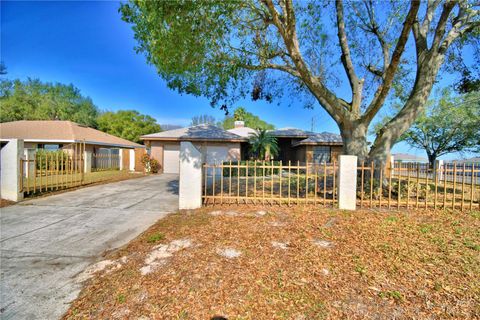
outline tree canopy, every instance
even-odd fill
[[[2,79],[0,83],[0,122],[24,120],[66,120],[92,127],[122,138],[136,142],[140,142],[139,137],[142,135],[157,132],[161,130],[155,119],[133,110],[122,110],[115,112],[100,112],[90,98],[81,94],[79,89],[72,85],[43,82],[37,79],[27,79],[26,81]]]
[[[479,151],[480,143],[480,93],[476,92],[457,97],[452,97],[450,90],[443,90],[440,96],[428,102],[426,111],[420,116],[417,119],[413,125],[401,138],[411,146],[425,150],[427,154],[430,164],[433,166],[437,157],[450,153],[456,152]]]
[[[311,107],[318,103],[338,123],[344,143],[344,152],[375,160],[384,161],[392,146],[423,111],[438,74],[446,62],[456,64],[463,58],[462,49],[466,47],[474,50],[474,64],[479,62],[480,15],[478,2],[465,0],[451,1],[431,0],[426,2],[378,1],[337,1],[247,0],[243,1],[132,1],[121,4],[120,11],[124,20],[132,25],[138,45],[135,49],[146,56],[147,62],[155,66],[160,76],[166,80],[169,87],[184,93],[208,97],[213,105],[229,105],[247,96],[268,101],[290,97],[295,104],[299,101]],[[393,100],[399,100],[403,105],[378,132],[371,147],[367,143],[367,131],[378,112]]]
[[[138,111],[132,110],[120,110],[116,112],[105,112],[100,115],[97,120],[98,124],[98,129],[113,135],[135,142],[140,142],[140,136],[161,131],[161,127],[160,126],[153,117],[139,113]]]
[[[90,98],[82,95],[79,89],[71,85],[66,85],[58,83],[46,83],[36,79],[27,79],[26,81],[1,79],[0,84],[0,101],[1,105],[0,118],[0,122],[23,120],[69,120],[92,127],[96,127],[96,121],[99,111]]]
[[[244,121],[245,125],[246,126],[257,130],[258,129],[272,130],[275,129],[274,125],[268,123],[252,113],[248,112],[244,107],[239,107],[234,110],[233,116],[226,116],[222,123],[222,127],[226,130],[234,128],[234,121]]]

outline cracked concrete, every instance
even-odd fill
[[[155,222],[167,214],[178,210],[178,175],[164,174],[85,188],[56,195],[25,201],[13,206],[1,209],[0,222],[0,319],[59,319],[68,308],[70,302],[77,297],[82,285],[75,280],[88,266],[101,260],[104,252],[124,245],[137,236]]]

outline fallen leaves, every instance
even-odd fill
[[[218,206],[173,214],[161,220],[146,232],[126,246],[110,254],[109,261],[116,261],[125,255],[129,260],[117,267],[96,272],[65,316],[66,319],[84,318],[175,319],[211,319],[214,315],[232,319],[293,319],[432,318],[480,318],[480,285],[477,279],[480,272],[480,256],[477,247],[480,243],[480,215],[455,212],[412,211],[403,213],[362,211],[347,213],[335,210],[306,207],[269,207],[268,211],[261,207],[247,206]],[[150,263],[159,263],[143,276],[141,269]],[[155,234],[165,235],[154,244],[147,240]],[[175,245],[175,241],[187,239],[190,245]]]

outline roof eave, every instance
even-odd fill
[[[232,139],[210,138],[192,138],[182,137],[178,138],[170,137],[141,137],[140,139],[143,141],[176,141],[174,142],[181,141],[187,141],[208,142],[247,142],[249,138],[236,138]]]

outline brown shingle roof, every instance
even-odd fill
[[[49,120],[24,120],[11,122],[0,123],[0,139],[22,139],[26,141],[51,141],[66,142],[81,141],[85,140],[86,143],[110,146],[123,147],[144,147],[141,145],[106,133],[92,128],[69,121]]]

